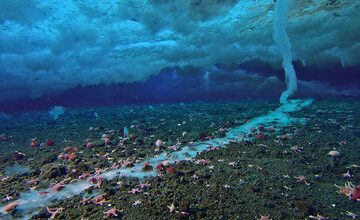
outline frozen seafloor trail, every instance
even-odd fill
[[[246,134],[250,133],[251,129],[260,125],[268,126],[275,125],[278,127],[283,127],[297,122],[300,123],[305,123],[305,119],[291,117],[288,113],[299,111],[313,102],[310,98],[305,100],[291,100],[287,103],[283,104],[279,108],[264,115],[254,118],[243,125],[230,129],[223,138],[217,138],[202,142],[197,142],[192,145],[182,147],[179,151],[175,151],[170,153],[163,153],[152,158],[144,160],[143,162],[135,164],[135,166],[130,168],[120,168],[107,171],[101,174],[101,176],[107,179],[111,179],[117,177],[121,174],[127,177],[133,177],[141,179],[158,175],[155,170],[147,171],[143,171],[143,166],[145,162],[149,162],[154,167],[162,161],[167,160],[171,163],[178,161],[194,158],[198,153],[209,150],[209,146],[214,147],[225,147],[227,143],[241,141]],[[39,208],[48,206],[57,201],[77,195],[90,187],[95,185],[86,180],[77,181],[79,182],[67,184],[65,188],[58,192],[52,191],[45,195],[40,195],[38,190],[20,193],[20,198],[16,201],[20,204],[16,209],[25,215],[25,219],[37,213]],[[6,214],[3,210],[4,207],[1,207],[1,213]]]

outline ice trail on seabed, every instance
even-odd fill
[[[197,154],[209,150],[209,146],[216,147],[224,147],[231,142],[238,142],[242,140],[245,135],[251,132],[251,129],[261,125],[266,126],[275,126],[279,129],[286,126],[296,123],[306,123],[306,120],[302,118],[293,118],[288,113],[299,111],[312,103],[312,99],[307,99],[305,100],[290,100],[273,111],[261,116],[256,117],[244,124],[240,126],[229,129],[225,137],[213,139],[203,142],[197,142],[192,145],[182,147],[179,151],[175,151],[170,153],[163,153],[152,158],[148,158],[141,162],[130,168],[120,168],[107,171],[101,174],[101,176],[109,180],[121,176],[138,178],[141,179],[153,177],[157,175],[156,170],[148,171],[143,171],[142,168],[145,162],[149,162],[153,167],[165,160],[175,163],[177,161],[187,160],[196,157]],[[94,185],[87,180],[79,180],[78,182],[67,184],[65,188],[58,192],[52,191],[45,195],[40,195],[38,190],[34,190],[30,192],[26,192],[20,193],[20,198],[16,200],[19,204],[16,210],[24,214],[23,219],[27,219],[37,213],[40,208],[52,205],[58,201],[80,194],[85,190]],[[1,207],[1,211],[0,218],[6,214],[3,210],[4,207]]]

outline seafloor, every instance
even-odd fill
[[[64,208],[51,217],[58,219],[102,219],[105,211],[115,207],[119,210],[117,218],[126,219],[259,219],[261,214],[273,219],[320,219],[322,215],[327,219],[350,219],[360,212],[360,202],[351,200],[346,196],[339,193],[335,185],[342,186],[349,182],[355,185],[360,184],[360,99],[324,99],[314,101],[312,105],[292,114],[292,116],[307,119],[307,125],[295,124],[278,131],[268,128],[254,128],[253,140],[230,144],[225,148],[205,152],[197,156],[194,161],[181,161],[170,170],[160,171],[158,176],[145,180],[129,179],[120,176],[111,180],[106,180],[96,188],[92,188],[79,195],[60,201],[54,201],[48,208]],[[210,103],[127,106],[86,109],[68,109],[58,120],[52,120],[47,112],[22,114],[0,123],[0,183],[1,207],[19,198],[19,193],[35,189],[47,189],[53,184],[61,182],[68,183],[78,179],[84,173],[95,173],[97,169],[107,169],[128,159],[134,161],[168,151],[169,146],[224,136],[226,129],[243,124],[250,119],[268,112],[278,107],[278,101],[244,101],[233,103]],[[74,158],[58,159],[66,147],[77,147]],[[46,219],[52,216],[45,206],[32,219]],[[90,200],[97,195],[103,195],[105,200],[103,205],[97,205]],[[151,186],[138,192],[128,193],[133,189],[138,188],[140,182],[147,182]],[[21,217],[23,213],[15,208],[6,216]],[[124,127],[128,128],[131,136],[128,140],[122,141]],[[332,150],[340,151],[340,156],[334,157],[327,155]],[[107,145],[101,138],[103,134],[107,134]],[[38,146],[29,146],[33,138]],[[54,142],[54,146],[46,146],[49,140]],[[83,197],[90,199],[85,203]],[[91,141],[92,146],[85,147]]]

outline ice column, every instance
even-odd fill
[[[275,6],[274,19],[274,33],[273,37],[281,53],[282,59],[283,59],[282,63],[285,73],[285,81],[287,85],[287,90],[282,93],[280,99],[280,103],[286,103],[289,96],[291,96],[297,89],[297,80],[296,73],[292,64],[291,44],[288,36],[286,31],[286,27],[288,20],[288,0],[276,0]]]

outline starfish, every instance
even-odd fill
[[[170,214],[171,213],[175,212],[176,208],[173,203],[169,206],[167,206],[169,209]]]
[[[81,201],[80,201],[82,205],[85,205],[89,203],[89,198],[83,197]]]
[[[38,179],[30,179],[32,180],[28,180],[27,183],[29,185],[37,185],[39,183]]]
[[[77,178],[79,179],[84,179],[92,175],[89,173],[84,173]]]
[[[176,146],[175,145],[167,147],[172,150],[177,151],[179,148]]]
[[[1,182],[8,180],[10,177],[8,176],[1,178]]]
[[[298,180],[298,182],[305,183],[306,185],[310,185],[309,181],[308,183],[307,181],[305,177],[306,176],[297,176],[294,178]]]
[[[41,191],[39,192],[38,192],[40,196],[44,196],[48,194],[50,192],[46,191]]]
[[[15,201],[13,202],[12,202],[4,206],[3,211],[6,211],[4,212],[8,213],[14,210],[19,204],[19,202]]]
[[[146,183],[140,183],[139,185],[140,189],[148,189],[151,185],[152,184]]]
[[[32,186],[34,187],[30,187],[29,190],[35,190],[39,187],[37,186]]]
[[[93,198],[93,203],[97,205],[102,206],[106,201],[104,195],[99,195]]]
[[[230,188],[230,185],[226,184],[222,186],[227,189],[228,188]]]
[[[197,160],[196,163],[197,164],[204,165],[208,165],[210,162],[210,160],[206,159],[199,159],[201,160]]]
[[[133,189],[129,191],[127,192],[131,194],[136,194],[141,192],[141,190],[140,190],[136,188],[137,189]]]
[[[346,213],[346,217],[347,216],[351,217],[352,219],[356,219],[358,215],[349,211],[346,211],[345,215]]]
[[[62,182],[60,183],[58,183],[54,185],[51,189],[55,191],[59,191],[63,189],[65,186]]]
[[[236,162],[229,162],[228,165],[233,166],[237,165],[236,164]]]
[[[141,200],[137,200],[131,205],[133,206],[137,206],[141,204],[143,202]]]
[[[293,152],[297,153],[302,151],[303,149],[303,147],[295,146],[294,146],[290,148]]]
[[[57,215],[63,211],[65,209],[61,207],[59,208],[52,208],[46,207],[47,212],[50,214],[51,214],[50,219],[55,219]]]
[[[176,212],[179,213],[183,216],[186,217],[190,215],[188,212],[182,211],[180,212]]]
[[[95,174],[99,175],[100,174],[106,171],[108,169],[106,168],[107,169],[95,168]]]
[[[103,212],[104,214],[104,218],[106,218],[117,217],[121,212],[121,211],[115,208],[111,208],[110,210]]]
[[[269,216],[260,215],[260,216],[259,220],[271,220]]]
[[[348,172],[342,174],[342,177],[347,178],[347,177],[350,178],[353,176],[351,175],[350,171],[346,171]]]
[[[310,215],[309,218],[319,220],[324,220],[329,219],[319,214],[318,214],[315,216]]]
[[[11,201],[9,200],[13,199],[13,197],[8,195],[7,195],[1,200],[4,201]]]

